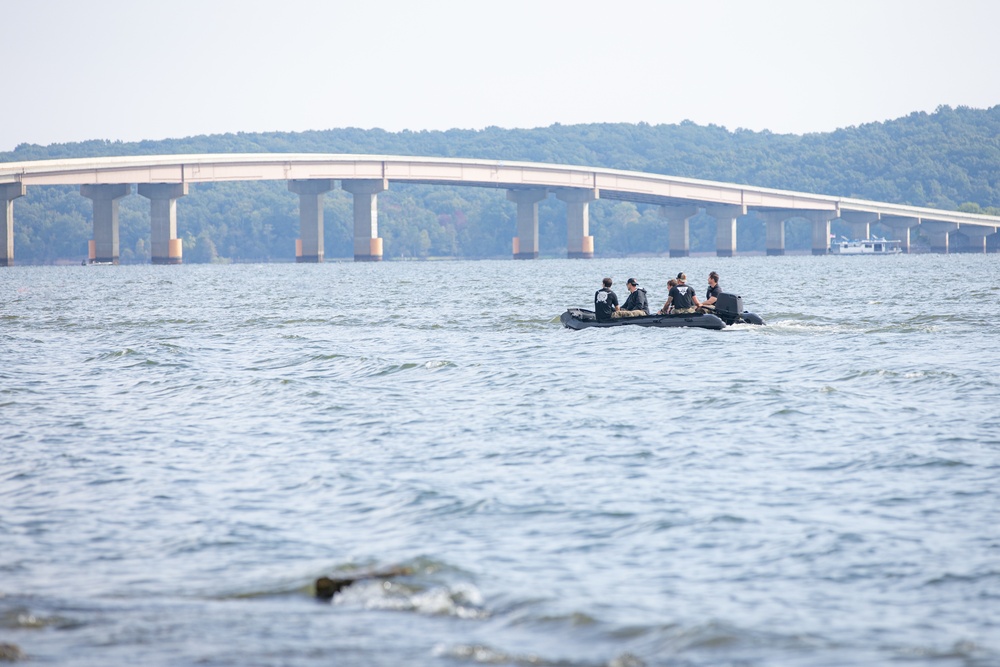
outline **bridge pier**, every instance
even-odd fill
[[[963,234],[969,239],[968,247],[963,252],[986,254],[986,237],[996,233],[996,230],[992,228],[965,224],[961,224],[959,230]]]
[[[534,259],[538,257],[538,202],[544,200],[548,193],[546,189],[528,189],[526,190],[507,190],[507,199],[516,202],[517,208],[517,235],[513,240],[513,259]]]
[[[949,233],[956,230],[960,227],[955,223],[935,221],[921,221],[920,228],[929,238],[931,252],[941,254],[949,254]]]
[[[915,217],[882,215],[880,221],[881,223],[886,225],[893,230],[893,236],[897,237],[900,242],[900,247],[903,253],[909,254],[911,252],[910,235],[910,230],[920,224],[920,219]]]
[[[698,206],[673,206],[661,205],[659,211],[660,216],[668,222],[669,246],[669,257],[688,257],[690,253],[690,238],[689,234],[690,218],[698,214],[699,210]]]
[[[188,183],[140,183],[137,188],[138,194],[150,199],[151,245],[151,263],[156,264],[182,264],[182,240],[177,238],[176,205],[177,199],[188,194]]]
[[[567,204],[567,258],[593,258],[594,254],[593,236],[589,235],[589,203],[597,199],[596,191],[588,189],[574,189],[556,191],[556,197]]]
[[[4,226],[0,240],[0,267],[10,266],[14,265],[13,209],[13,200],[26,194],[26,188],[23,183],[0,184],[0,206],[2,206],[4,221]]]
[[[858,240],[870,238],[870,225],[879,221],[880,217],[878,213],[872,213],[853,211],[845,211],[840,213],[840,219],[846,223],[851,230],[852,238]]]
[[[783,256],[785,253],[785,221],[794,216],[792,212],[776,211],[755,211],[756,216],[764,220],[766,232],[766,256]]]
[[[716,219],[717,229],[717,241],[716,256],[721,257],[733,257],[737,252],[736,239],[737,217],[746,213],[745,206],[730,205],[706,206],[706,213]]]
[[[388,183],[386,179],[358,179],[356,180],[342,180],[341,185],[343,189],[353,195],[354,237],[354,261],[383,261],[383,239],[378,236],[377,207],[377,197],[379,193],[388,189]]]
[[[812,222],[812,255],[816,256],[829,254],[830,250],[830,234],[831,220],[835,218],[836,214],[832,212],[817,211],[804,216]]]
[[[93,239],[90,243],[89,258],[91,262],[119,264],[119,214],[118,199],[131,194],[131,184],[83,184],[81,188],[81,195],[93,201]]]
[[[299,195],[300,236],[296,244],[296,262],[303,263],[322,263],[324,259],[324,230],[323,203],[325,193],[335,188],[333,179],[310,179],[308,180],[289,180],[287,184],[289,190]]]

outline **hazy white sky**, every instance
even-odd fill
[[[388,130],[542,126],[591,122],[714,123],[725,127],[803,133],[885,120],[946,104],[984,108],[1000,104],[1000,0],[492,0],[170,0],[0,0],[0,34],[5,86],[0,101],[0,151],[24,143],[46,144],[94,139],[129,141],[242,131],[295,131],[353,126]]]

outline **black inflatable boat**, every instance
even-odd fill
[[[649,327],[690,327],[717,330],[739,323],[765,325],[764,320],[755,314],[744,310],[741,296],[725,293],[720,293],[713,313],[684,314],[680,315],[653,315],[615,319],[608,321],[597,321],[595,313],[591,310],[576,308],[570,308],[560,316],[560,320],[565,327],[576,330],[593,327],[605,328],[631,325]]]

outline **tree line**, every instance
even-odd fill
[[[666,125],[616,123],[548,126],[544,128],[390,132],[347,128],[291,133],[237,133],[140,142],[87,141],[44,146],[24,144],[0,155],[0,162],[127,155],[278,152],[416,155],[557,163],[639,171],[952,210],[1000,214],[1000,106],[984,109],[940,107],[932,113],[915,112],[898,119],[803,135],[779,134],[684,122]],[[390,189],[379,195],[379,230],[387,259],[422,257],[510,257],[516,212],[503,190],[390,183]],[[184,240],[184,261],[292,261],[298,230],[298,199],[282,181],[198,184],[178,204],[178,236]],[[91,235],[91,203],[70,186],[37,186],[15,203],[15,251],[18,263],[48,263],[82,258]],[[591,204],[591,228],[598,256],[667,252],[667,227],[655,206],[600,200]],[[122,262],[149,261],[149,201],[135,194],[120,200],[120,249]],[[339,188],[325,196],[325,253],[328,258],[352,256],[352,198]],[[541,255],[566,256],[564,204],[550,197],[539,204]],[[706,216],[692,220],[691,251],[712,251],[715,247],[714,223]],[[765,242],[764,224],[740,221],[737,242],[740,251],[763,251]],[[787,226],[786,249],[810,248],[810,226],[804,222]],[[848,234],[835,223],[833,233]]]

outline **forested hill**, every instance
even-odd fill
[[[131,143],[98,141],[42,146],[24,144],[0,156],[2,162],[61,158],[151,154],[265,152],[417,155],[542,162],[615,168],[940,208],[1000,213],[1000,106],[984,109],[941,107],[933,113],[916,112],[895,120],[806,135],[788,135],[700,125],[687,121],[674,125],[622,124],[555,125],[544,128],[390,132],[350,128],[296,133],[239,133]],[[513,224],[513,208],[494,193],[472,189],[395,185],[380,197],[380,234],[385,238],[386,256],[509,256]],[[178,203],[179,234],[186,239],[185,259],[289,259],[297,232],[296,198],[279,183],[200,185]],[[15,252],[19,260],[45,261],[77,256],[86,249],[88,204],[71,188],[34,188],[15,205]],[[631,204],[596,202],[592,209],[592,228],[599,255],[666,250],[666,233],[654,212]],[[148,250],[148,201],[135,196],[123,200],[122,260],[142,261]],[[351,251],[349,198],[337,190],[327,196],[327,256],[348,256]],[[557,205],[549,201],[541,205],[542,252],[555,255],[566,245]],[[711,232],[699,231],[692,240],[695,250],[712,248]],[[740,235],[740,248],[762,244],[761,233],[749,231]]]

